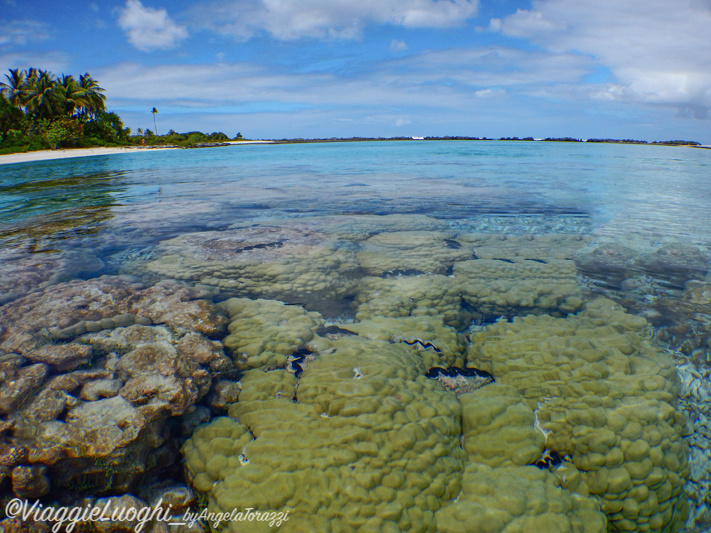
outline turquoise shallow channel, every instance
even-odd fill
[[[0,507],[17,497],[49,507],[99,505],[140,508],[170,502],[175,523],[189,512],[233,513],[227,522],[170,527],[174,531],[417,532],[702,532],[711,529],[711,151],[687,147],[512,141],[384,141],[351,143],[266,144],[120,154],[0,166]],[[42,530],[41,517],[12,517],[0,511],[0,531]]]

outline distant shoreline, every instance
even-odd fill
[[[379,138],[351,137],[353,138],[325,138],[305,139],[301,138],[289,139],[231,141],[213,143],[204,143],[186,148],[195,148],[250,144],[297,144],[351,142],[402,141],[422,142],[433,141],[508,141],[531,142],[560,142],[606,144],[626,144],[660,146],[681,146],[707,149],[711,149],[711,145],[704,145],[690,141],[673,141],[653,142],[626,140],[598,139],[583,140],[568,138],[548,138],[544,139],[524,138],[501,138],[497,139],[472,137],[401,137]],[[54,160],[126,153],[135,153],[177,149],[186,147],[167,145],[140,147],[133,146],[121,147],[100,147],[48,150],[15,153],[0,155],[0,165]]]
[[[689,146],[705,148],[710,148],[711,146],[701,144],[695,141],[676,140],[660,141],[647,141],[627,139],[622,140],[614,139],[578,139],[569,137],[557,138],[537,138],[529,137],[523,138],[513,137],[495,138],[460,136],[428,137],[403,137],[384,137],[372,138],[368,137],[332,138],[308,138],[274,139],[272,143],[279,144],[318,143],[341,142],[363,142],[386,141],[500,141],[543,142],[589,143],[594,144],[622,144],[664,146]]]
[[[0,155],[0,165],[9,164],[44,161],[63,159],[127,153],[136,153],[178,149],[181,147],[175,146],[151,146],[143,147],[129,146],[127,147],[98,147],[33,151],[29,152],[22,152]],[[229,141],[222,143],[216,143],[212,146],[247,144],[271,144],[273,141]]]

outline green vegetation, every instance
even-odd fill
[[[572,138],[573,137],[552,138],[549,137],[549,138],[542,139],[545,141],[552,142],[584,142],[580,139]]]
[[[54,76],[51,72],[39,69],[31,68],[27,70],[10,69],[6,83],[0,83],[0,153],[19,152],[39,149],[124,144],[129,133],[117,115],[106,111],[104,89],[87,73],[76,78],[71,75]]]
[[[671,140],[667,141],[655,141],[650,144],[658,144],[670,146],[700,146],[700,143],[695,141],[677,140]]]
[[[593,143],[604,143],[627,144],[650,144],[655,145],[678,146],[700,146],[700,143],[695,141],[676,140],[664,141],[654,141],[650,143],[642,140],[626,139],[621,140],[615,139],[588,139],[584,142]]]
[[[207,134],[197,131],[182,133],[178,133],[171,129],[166,135],[159,136],[154,134],[151,130],[147,130],[141,134],[139,129],[139,135],[130,137],[132,144],[143,144],[146,146],[172,146],[177,147],[190,148],[221,145],[231,140],[243,140],[242,136],[239,132],[234,139],[230,139],[225,133],[219,132],[215,132]]]
[[[200,146],[213,146],[231,139],[221,131],[208,134],[199,132],[177,133],[172,130],[160,137],[148,129],[144,133],[141,129],[133,136],[117,114],[106,110],[104,90],[95,79],[87,73],[76,78],[71,75],[54,76],[51,72],[34,68],[25,70],[10,69],[5,82],[0,82],[0,154],[46,149],[103,146],[122,146],[133,145],[191,147]],[[153,106],[154,127],[157,131],[156,117],[157,109]],[[234,140],[242,140],[242,135],[238,133]]]

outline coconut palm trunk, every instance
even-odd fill
[[[156,119],[155,115],[159,112],[157,110],[154,106],[151,112],[152,112],[154,119],[154,128],[156,136],[158,136],[157,128]]]

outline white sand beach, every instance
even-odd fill
[[[128,147],[116,147],[112,148],[106,147],[96,147],[98,148],[75,149],[42,150],[29,152],[0,155],[0,165],[25,162],[31,162],[47,160],[71,158],[125,153],[146,152],[156,150],[164,150],[173,148],[150,148]]]
[[[0,165],[8,164],[49,160],[92,156],[107,155],[122,153],[152,152],[158,150],[167,150],[178,149],[174,147],[135,147],[104,147],[69,149],[46,150],[0,155]],[[257,141],[229,141],[228,144],[259,144],[272,143],[272,141]]]

